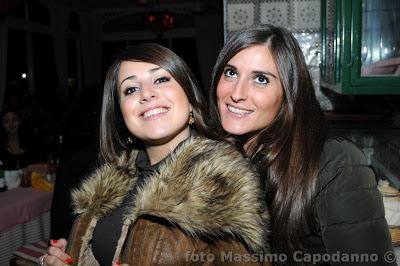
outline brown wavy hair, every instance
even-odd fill
[[[135,140],[133,145],[127,142],[128,137],[131,135],[124,122],[119,104],[117,88],[118,88],[118,75],[121,63],[124,61],[132,61],[152,63],[159,66],[170,73],[183,89],[191,105],[195,122],[193,126],[200,134],[205,135],[209,130],[204,120],[205,114],[205,100],[194,74],[183,60],[173,52],[167,48],[153,43],[143,43],[130,47],[121,53],[109,68],[105,80],[100,121],[100,151],[104,160],[109,163],[114,163],[122,151],[128,151],[135,147],[140,148],[141,143]]]
[[[270,208],[272,218],[271,223],[271,247],[276,252],[290,254],[296,250],[301,250],[311,245],[306,241],[307,230],[315,230],[315,223],[313,213],[313,200],[321,153],[327,137],[327,130],[323,113],[316,98],[311,78],[302,52],[297,41],[290,32],[282,28],[265,25],[263,26],[255,26],[242,30],[232,35],[220,52],[212,73],[210,96],[210,111],[215,132],[226,138],[234,139],[236,143],[242,145],[250,136],[232,136],[226,133],[222,128],[218,110],[216,94],[217,86],[226,65],[231,58],[244,49],[258,45],[262,45],[268,47],[274,58],[282,84],[283,96],[281,107],[273,121],[257,134],[252,146],[245,152],[251,157],[257,157],[259,171],[265,182],[267,193],[267,202]],[[262,147],[261,153],[256,152]]]

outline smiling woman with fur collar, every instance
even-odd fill
[[[221,265],[234,265],[265,264],[261,255],[267,252],[268,213],[264,203],[265,196],[259,179],[248,161],[230,144],[208,139],[202,136],[208,129],[204,120],[203,99],[194,77],[184,62],[170,50],[155,44],[140,44],[122,53],[108,71],[104,88],[101,122],[101,152],[106,163],[87,178],[78,190],[73,192],[73,205],[78,216],[68,242],[64,239],[52,240],[47,254],[41,258],[41,265],[60,265],[64,263],[76,265],[106,265],[122,263],[132,265],[189,265],[194,264]]]

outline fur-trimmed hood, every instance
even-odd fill
[[[146,180],[145,184],[138,188],[135,199],[126,215],[125,224],[134,224],[138,217],[144,215],[150,215],[160,217],[178,226],[188,234],[197,237],[217,238],[226,235],[232,235],[240,237],[252,251],[264,251],[267,243],[268,213],[265,206],[265,196],[258,177],[252,169],[250,163],[233,147],[229,144],[206,139],[199,137],[192,137],[187,140],[174,151],[161,165],[158,172]],[[79,190],[73,192],[73,204],[76,214],[90,213],[98,219],[108,214],[119,205],[135,184],[137,180],[137,170],[135,164],[137,151],[132,151],[130,155],[124,154],[120,157],[118,163],[114,165],[107,164],[101,167],[83,183]]]

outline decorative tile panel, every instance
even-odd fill
[[[326,3],[327,16],[326,23],[326,48],[325,61],[326,67],[325,80],[330,83],[336,83],[336,81],[334,81],[334,61],[333,61],[335,57],[334,55],[334,51],[335,47],[334,48],[335,32],[335,26],[334,22],[335,14],[335,4],[334,0],[327,0]]]
[[[306,32],[312,32],[319,31],[320,27],[320,15],[321,17],[320,8],[320,0],[314,0],[312,1],[295,1],[293,6],[294,12],[294,22],[292,27],[295,31]]]
[[[332,33],[334,29],[335,9],[335,4],[334,0],[327,0],[326,3],[326,9],[327,13],[326,15],[327,17],[326,22],[326,26],[328,31],[332,31]]]
[[[294,32],[299,32],[314,33],[320,31],[321,13],[321,5],[320,0],[224,0],[224,21],[225,39],[233,32],[252,25],[255,24],[269,24],[284,27]],[[328,4],[332,5],[332,0],[328,0]]]
[[[260,5],[260,23],[263,24],[269,24],[288,28],[290,27],[289,18],[290,18],[289,13],[289,1],[285,0],[284,1],[270,2],[261,2]]]
[[[230,31],[236,31],[246,27],[248,27],[254,24],[255,11],[255,7],[254,3],[233,3],[228,5],[226,10],[227,12],[227,30]]]

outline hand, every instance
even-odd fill
[[[46,254],[40,258],[40,265],[43,266],[63,266],[68,265],[72,263],[72,261],[71,257],[67,254],[65,252],[67,245],[67,241],[63,238],[62,238],[58,240],[50,240],[50,245],[47,250],[47,254]]]

